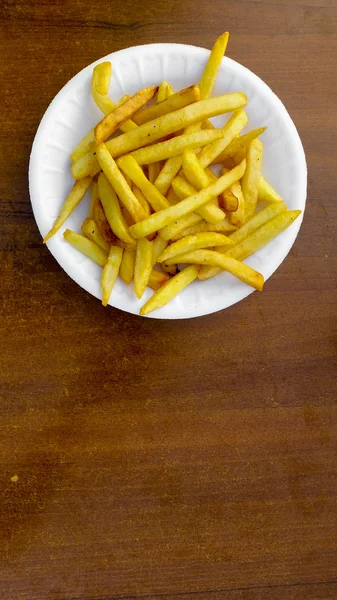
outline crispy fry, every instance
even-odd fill
[[[95,243],[99,246],[108,254],[110,250],[110,244],[106,242],[101,234],[97,225],[94,220],[90,218],[86,218],[83,223],[81,229],[83,234],[89,239]]]
[[[118,239],[116,235],[112,231],[99,198],[97,198],[94,204],[93,211],[93,218],[103,239],[109,246],[114,245],[118,245]]]
[[[141,191],[136,185],[132,184],[132,190],[134,194],[140,203],[143,208],[145,212],[147,217],[150,216],[151,212],[151,207],[148,201]],[[130,181],[131,183],[131,178]]]
[[[164,195],[167,193],[171,185],[172,181],[179,171],[182,165],[182,159],[181,155],[169,158],[165,163],[158,176],[154,183],[155,187]]]
[[[207,205],[203,206],[196,210],[197,214],[203,218],[208,222],[215,224],[220,222],[226,217],[223,211],[211,201]],[[183,177],[177,176],[172,183],[172,187],[177,196],[182,200],[191,196],[195,195],[199,190],[193,187],[190,183],[186,181]],[[209,181],[207,185],[212,185]]]
[[[195,251],[182,254],[174,257],[166,262],[171,265],[173,262],[186,263],[191,263],[200,265],[204,264],[219,267],[223,270],[228,272],[243,282],[253,287],[258,291],[262,291],[264,283],[264,279],[262,275],[247,265],[226,254],[226,255],[210,250],[195,250]]]
[[[163,80],[159,86],[156,98],[156,103],[158,104],[163,101],[167,98],[167,90],[168,82],[164,80]]]
[[[130,154],[140,165],[147,164],[174,157],[181,154],[185,148],[197,148],[209,143],[222,137],[222,130],[208,130],[200,132],[180,135],[168,140],[136,150]],[[110,142],[106,145],[108,146]]]
[[[152,257],[152,259],[153,267],[157,262],[158,257],[162,254],[168,245],[168,241],[165,240],[158,235],[155,239],[154,238],[152,249],[153,247]]]
[[[119,199],[128,211],[136,223],[146,217],[146,213],[128,185],[119,169],[107,149],[104,143],[97,148],[97,158],[102,169],[113,188],[118,195]]]
[[[164,272],[154,269],[152,269],[149,279],[148,283],[148,287],[149,287],[156,291],[157,290],[161,288],[170,278],[169,278],[168,274],[164,273]]]
[[[133,250],[129,250],[125,249],[123,253],[123,256],[120,268],[119,274],[121,278],[126,284],[130,284],[133,279],[134,275],[135,259],[137,253]]]
[[[75,180],[80,180],[88,176],[94,177],[96,175],[102,170],[96,158],[96,154],[92,150],[81,156],[72,164],[70,169],[72,175]]]
[[[159,211],[170,206],[168,201],[147,178],[141,168],[132,155],[127,155],[118,159],[117,163],[124,173],[130,177],[130,178],[142,192],[154,210]]]
[[[137,240],[136,258],[135,262],[134,279],[134,289],[136,294],[138,298],[141,298],[148,284],[149,279],[152,268],[152,242],[148,241],[145,237],[141,239]]]
[[[229,221],[235,226],[239,228],[243,225],[244,221],[245,211],[245,202],[240,182],[238,181],[233,184],[228,190],[237,198],[237,207],[235,211],[229,211],[228,214]]]
[[[243,150],[247,148],[251,142],[257,138],[266,131],[267,127],[262,127],[251,131],[243,135],[235,137],[232,142],[227,146],[223,152],[214,159],[214,163],[221,163],[233,157]]]
[[[186,215],[198,209],[226,189],[235,181],[241,178],[245,170],[246,165],[244,161],[228,173],[219,178],[217,181],[205,189],[173,206],[160,211],[152,215],[145,220],[130,227],[130,233],[136,238],[143,237],[160,229]]]
[[[101,280],[102,300],[103,306],[107,306],[113,288],[117,279],[122,259],[123,254],[123,250],[119,247],[115,246],[111,246],[109,254],[108,259],[103,269]]]
[[[208,186],[211,182],[209,177],[201,165],[199,159],[192,150],[186,149],[183,154],[183,158],[182,167],[184,174],[188,182],[198,191]]]
[[[140,310],[140,314],[144,315],[165,305],[194,280],[198,277],[198,267],[192,266],[183,270],[168,281],[156,292],[151,297]]]
[[[260,177],[262,163],[263,143],[257,138],[252,141],[247,150],[247,164],[245,172],[242,178],[241,185],[245,203],[245,220],[247,220],[254,215],[256,208],[258,193],[258,188]]]
[[[236,92],[196,102],[190,105],[141,125],[137,129],[121,135],[109,141],[107,145],[110,154],[114,157],[130,152],[145,145],[151,144],[159,139],[171,134],[197,121],[228,112],[241,108],[247,104],[247,96],[241,92]]]
[[[68,229],[66,229],[63,234],[65,239],[75,248],[81,252],[100,266],[104,267],[108,256],[106,252],[100,247],[92,241],[85,237],[84,235],[76,233]]]
[[[85,195],[90,186],[92,182],[91,177],[87,177],[79,181],[76,181],[72,189],[64,203],[61,209],[61,211],[54,224],[52,228],[48,233],[43,240],[43,243],[46,243],[60,228],[64,223],[69,216],[74,210],[78,205]]]
[[[215,161],[216,157],[220,155],[232,141],[242,130],[248,122],[248,118],[246,113],[242,108],[233,114],[222,129],[223,137],[204,147],[199,157],[200,163],[203,168],[205,168]]]
[[[204,99],[209,97],[213,88],[214,83],[225,52],[226,50],[229,38],[229,34],[230,33],[226,32],[219,36],[216,40],[214,44],[207,63],[203,74],[199,84],[200,92],[200,98]]]
[[[258,199],[267,203],[284,202],[282,198],[266,180],[262,175],[261,175],[258,187]]]
[[[218,246],[229,246],[233,245],[229,237],[219,233],[209,232],[205,232],[187,236],[172,244],[161,253],[158,258],[158,262],[161,263],[166,261],[174,256],[195,250]]]
[[[161,102],[144,109],[134,116],[134,120],[137,125],[141,125],[159,117],[177,110],[193,103],[200,99],[200,93],[197,85],[193,85],[173,94]]]
[[[223,192],[221,196],[223,201],[223,209],[228,213],[237,211],[239,205],[239,201],[237,196],[233,193],[231,189],[228,189]]]
[[[132,237],[129,232],[128,226],[122,213],[115,190],[113,188],[104,173],[101,173],[98,180],[98,186],[99,196],[104,209],[105,214],[111,228],[111,229],[115,235],[128,244],[128,248],[131,249],[136,247],[135,241]]]
[[[94,128],[93,127],[79,143],[76,147],[71,154],[71,158],[72,162],[76,161],[82,156],[91,150],[95,151],[96,147],[95,138]],[[127,93],[114,105],[109,98],[108,101],[116,108],[121,105],[131,97]],[[131,130],[128,127],[126,130],[127,131]],[[90,174],[89,172],[85,174]],[[134,124],[134,128],[136,127]]]
[[[204,232],[209,232],[228,233],[233,232],[236,228],[230,222],[226,217],[224,220],[216,225],[210,224],[203,220],[190,227],[184,229],[180,231],[175,231],[173,235],[171,235],[170,226],[165,227],[160,233],[161,237],[164,236],[166,240],[167,235],[171,236],[167,239],[170,239],[174,242],[179,240],[188,235]]]
[[[159,236],[166,240],[170,240],[181,233],[191,229],[199,225],[204,222],[201,216],[196,213],[191,213],[166,226],[159,231]]]
[[[151,86],[141,90],[120,106],[116,108],[102,119],[95,127],[95,143],[98,145],[107,140],[119,127],[122,124],[130,118],[156,94],[158,87],[156,86]]]
[[[91,90],[94,101],[104,114],[108,114],[114,110],[115,106],[111,99],[107,95],[109,91],[111,77],[112,71],[112,66],[110,62],[102,62],[93,69]]]
[[[244,260],[249,256],[257,251],[282,232],[293,223],[296,218],[300,215],[301,211],[297,210],[293,210],[279,214],[269,221],[263,224],[260,228],[255,230],[254,232],[232,248],[228,250],[228,255],[238,259],[239,260]],[[199,278],[203,280],[208,279],[216,275],[222,271],[214,267],[202,267],[199,276]]]

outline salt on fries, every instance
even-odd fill
[[[126,94],[115,103],[108,97],[112,68],[111,62],[103,62],[94,67],[91,90],[93,99],[103,114],[102,119],[81,140],[71,154],[71,171],[75,182],[52,228],[43,239],[45,243],[61,228],[91,187],[91,200],[88,215],[81,226],[82,234],[65,229],[63,234],[66,241],[102,268],[101,286],[103,306],[108,304],[118,275],[128,285],[133,284],[136,296],[140,299],[148,286],[155,292],[139,311],[143,316],[165,305],[196,279],[205,280],[225,271],[261,292],[264,282],[263,276],[242,261],[289,227],[300,214],[299,210],[288,210],[281,197],[262,174],[263,143],[260,138],[266,128],[262,126],[247,133],[241,133],[249,120],[244,108],[248,102],[245,94],[241,91],[210,97],[230,37],[227,31],[216,40],[199,83],[175,92],[168,81],[141,89],[132,96]],[[217,129],[209,119],[227,113],[232,113],[224,126]],[[211,165],[218,165],[217,174],[211,169]]]

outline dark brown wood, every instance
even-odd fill
[[[0,6],[1,45],[0,62],[2,108],[1,113],[0,241],[1,261],[0,378],[1,384],[0,597],[6,600],[74,600],[134,598],[184,600],[315,600],[337,599],[337,410],[336,405],[337,327],[336,192],[337,0],[211,1],[138,0],[81,2],[72,0],[3,0]],[[141,319],[101,305],[70,280],[43,245],[33,218],[28,194],[27,169],[32,141],[42,115],[54,95],[81,68],[109,52],[132,45],[153,42],[183,42],[210,47],[215,37],[227,28],[232,34],[228,54],[260,75],[284,101],[299,130],[306,150],[309,170],[308,204],[301,232],[292,252],[260,294],[255,293],[237,306],[214,315],[183,322],[163,322]]]

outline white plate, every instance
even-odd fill
[[[164,79],[170,81],[176,90],[198,82],[209,56],[209,50],[181,44],[151,44],[126,49],[109,55],[88,66],[67,83],[54,99],[43,117],[34,141],[30,160],[29,177],[30,194],[35,218],[42,236],[49,231],[73,183],[70,173],[70,153],[79,141],[102,116],[92,99],[90,91],[92,70],[94,66],[103,60],[111,60],[113,67],[110,92],[111,97],[115,102],[125,93],[133,94],[141,87],[159,83]],[[247,130],[266,125],[269,129],[261,136],[264,144],[263,173],[284,199],[289,208],[305,210],[307,172],[304,151],[296,129],[283,104],[263,81],[246,68],[229,58],[224,57],[212,95],[217,95],[232,91],[244,91],[250,100],[246,109],[249,117]],[[224,273],[207,281],[195,281],[165,307],[150,313],[150,317],[175,319],[195,317],[211,313],[228,307],[249,295],[253,290],[230,275]],[[67,221],[65,226],[47,243],[49,249],[63,269],[81,286],[97,298],[101,298],[100,283],[101,269],[90,260],[69,245],[63,238],[63,231],[68,228],[78,231],[88,211],[89,193]],[[247,260],[248,264],[262,273],[266,279],[270,277],[285,258],[294,242],[302,221],[302,216],[285,232]],[[148,288],[140,302],[136,297],[131,287],[118,280],[111,295],[110,305],[135,314],[153,292]],[[228,117],[218,117],[213,121],[217,124],[225,123]]]

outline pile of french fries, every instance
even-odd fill
[[[215,97],[210,96],[230,35],[226,32],[216,40],[199,83],[175,93],[168,82],[142,89],[133,96],[125,95],[115,105],[108,96],[112,67],[108,61],[94,67],[92,81],[92,97],[104,115],[100,122],[84,137],[71,154],[71,173],[76,181],[44,243],[57,232],[91,187],[90,213],[81,226],[82,234],[66,229],[64,239],[102,267],[101,287],[103,306],[107,305],[118,275],[129,285],[132,281],[137,298],[141,298],[147,286],[156,291],[140,310],[142,316],[165,305],[195,279],[207,280],[224,270],[261,292],[264,284],[264,276],[242,262],[287,228],[300,214],[300,210],[287,210],[283,200],[261,174],[263,145],[259,137],[267,128],[262,127],[240,135],[248,120],[245,109],[247,98],[243,92],[230,93]],[[225,113],[232,113],[227,123],[221,128],[216,128],[208,119]],[[210,168],[214,165],[220,165],[219,176]]]

